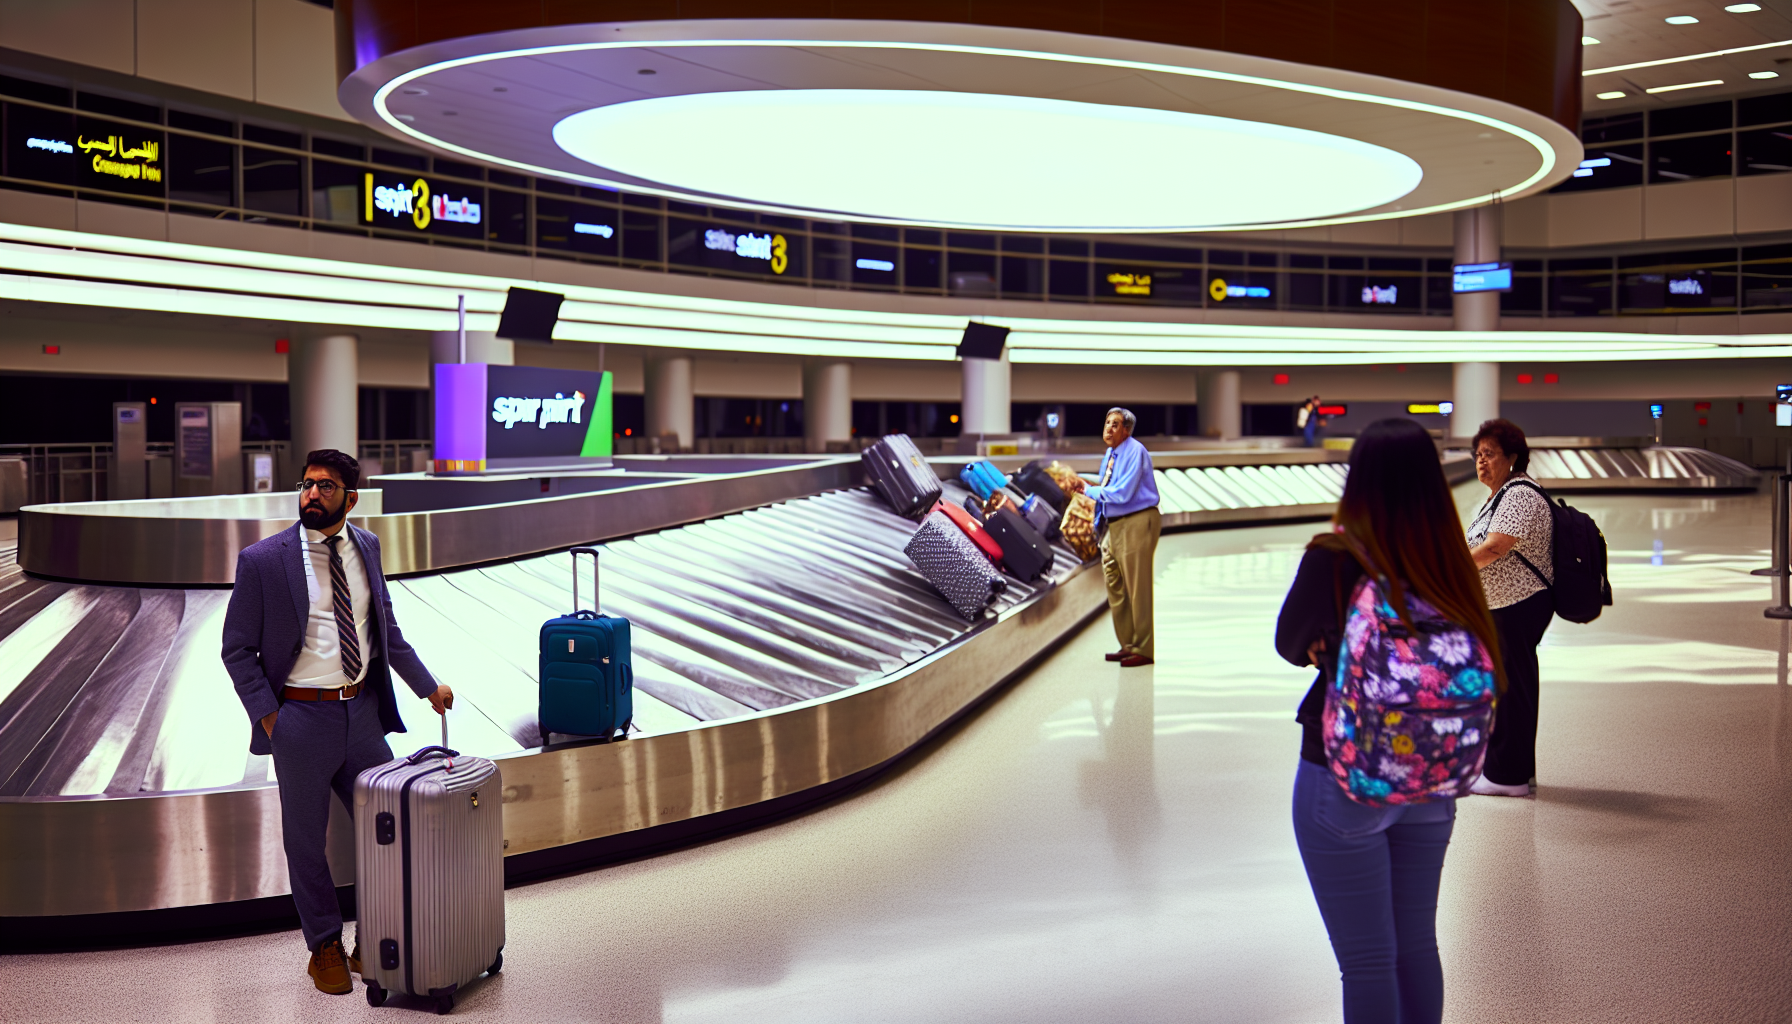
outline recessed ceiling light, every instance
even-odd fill
[[[1646,89],[1645,92],[1651,95],[1661,93],[1723,84],[1723,80],[1707,80],[1703,81],[1665,86]]]
[[[1666,17],[1664,21],[1669,24],[1676,25],[1687,25],[1699,23],[1699,19],[1695,17],[1686,15]]]
[[[1596,94],[1598,99],[1607,100],[1622,98],[1627,94],[1622,91],[1610,91]]]
[[[420,87],[410,87],[402,90],[403,95],[416,96],[428,95],[428,90]]]
[[[1773,71],[1751,72],[1748,77],[1752,79],[1761,80],[1771,79],[1779,77],[1779,73]]]
[[[1584,46],[1599,45],[1601,41],[1595,37],[1583,35],[1581,41]]]
[[[508,91],[507,87],[499,86],[498,87],[494,87],[492,91],[496,93],[503,93]]]
[[[1759,4],[1751,3],[1725,5],[1725,11],[1732,13],[1749,13],[1761,11],[1763,9]]]
[[[657,73],[655,69],[650,69],[644,68],[637,71],[637,75],[654,75]]]

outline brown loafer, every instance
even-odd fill
[[[317,990],[330,994],[347,994],[353,990],[345,955],[339,937],[325,942],[311,957],[308,970]]]
[[[1132,654],[1122,659],[1120,662],[1121,667],[1137,667],[1150,665],[1154,663],[1152,658],[1138,654]]]
[[[1117,651],[1108,653],[1104,656],[1106,661],[1111,662],[1117,662],[1121,661],[1129,655],[1129,650],[1124,647]]]

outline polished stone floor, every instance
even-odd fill
[[[1287,807],[1299,736],[1291,713],[1309,678],[1275,658],[1269,636],[1309,525],[1176,534],[1159,547],[1159,664],[1123,671],[1099,659],[1114,639],[1101,619],[996,701],[871,789],[796,820],[673,854],[511,890],[505,974],[467,990],[455,1015],[476,1020],[667,1022],[1314,1022],[1338,1019],[1336,969],[1292,842]],[[1768,513],[1764,497],[1583,497],[1576,501],[1600,520],[1611,543],[1618,604],[1592,625],[1554,624],[1546,639],[1538,797],[1465,801],[1444,877],[1440,926],[1451,1022],[1776,1021],[1792,1019],[1792,703],[1783,626],[1761,618],[1771,585],[1745,571],[1764,563]],[[405,1019],[398,998],[384,1010],[310,989],[296,932],[158,948],[0,958],[0,1021],[306,1021]]]

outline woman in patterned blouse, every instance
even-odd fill
[[[1499,702],[1482,776],[1471,789],[1479,795],[1530,797],[1536,771],[1535,752],[1539,696],[1538,645],[1553,616],[1552,520],[1549,502],[1527,472],[1529,452],[1524,431],[1506,419],[1483,422],[1472,440],[1478,478],[1491,492],[1469,527],[1467,538],[1498,631],[1508,687]]]

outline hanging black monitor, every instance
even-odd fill
[[[513,340],[553,342],[553,333],[564,298],[562,294],[513,287],[509,289],[497,332],[498,337]]]
[[[1010,332],[1009,328],[988,324],[972,322],[967,325],[955,354],[962,358],[1000,359],[1005,345],[1006,338]]]

